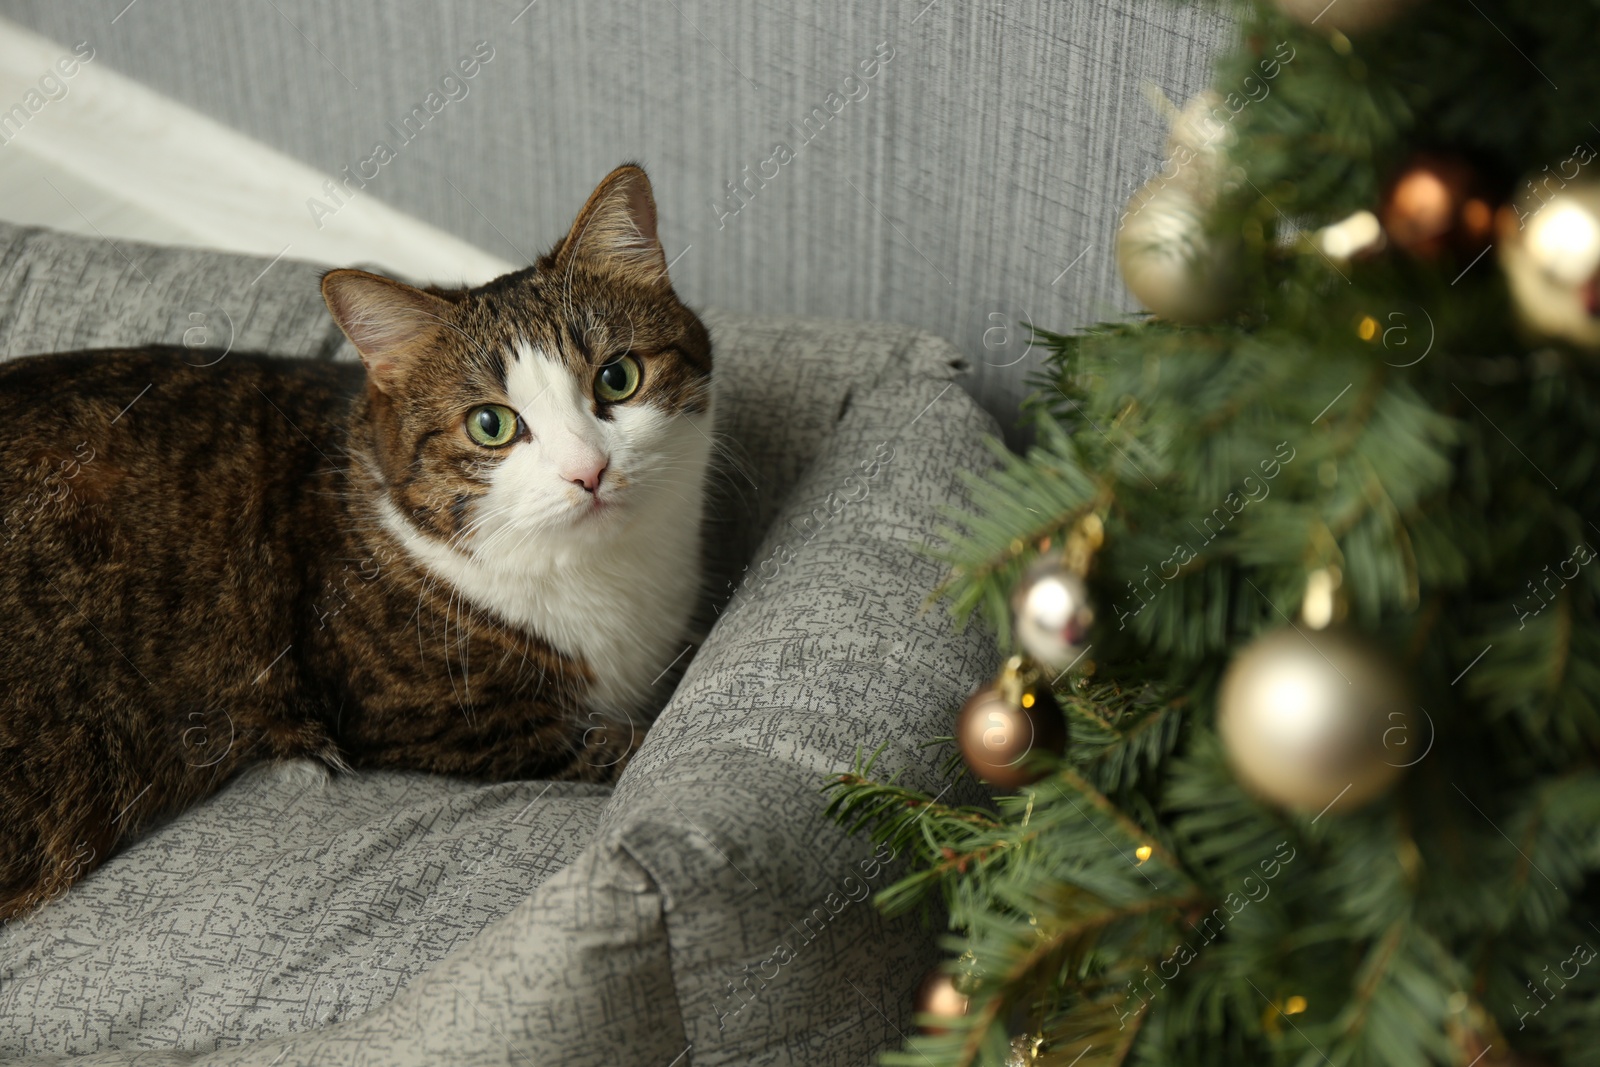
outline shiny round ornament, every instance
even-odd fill
[[[1461,157],[1439,153],[1420,153],[1414,156],[1391,182],[1384,195],[1379,217],[1389,243],[1420,259],[1434,259],[1451,252],[1468,259],[1482,252],[1494,233],[1494,209],[1483,187],[1483,180],[1475,168]]]
[[[928,973],[920,984],[915,996],[915,1011],[919,1014],[954,1019],[968,1014],[969,998],[958,990],[953,976],[944,970],[936,968]],[[950,1032],[946,1027],[925,1024],[921,1027],[925,1033],[937,1035]]]
[[[1199,324],[1216,320],[1235,308],[1239,296],[1240,241],[1211,231],[1208,211],[1184,183],[1166,182],[1158,174],[1131,198],[1116,238],[1116,262],[1125,285],[1141,304],[1159,318],[1182,324]]]
[[[958,713],[955,730],[958,747],[968,768],[982,780],[1000,789],[1015,789],[1039,780],[1047,772],[1037,767],[1036,752],[1059,757],[1067,751],[1068,735],[1064,716],[1047,686],[1020,682],[1009,683],[1004,675],[998,682],[977,689]]]
[[[1167,156],[1159,172],[1143,185],[1129,201],[1117,233],[1116,260],[1125,285],[1144,307],[1160,318],[1179,323],[1198,324],[1218,319],[1237,305],[1241,241],[1212,231],[1211,216],[1221,195],[1228,187],[1231,171],[1227,152],[1235,137],[1220,95],[1206,90],[1173,112],[1166,145]]]
[[[1273,803],[1304,812],[1319,813],[1325,809],[1350,810],[1374,798],[1394,781],[1408,761],[1404,754],[1410,722],[1408,688],[1399,672],[1383,654],[1348,631],[1286,628],[1255,639],[1235,659],[1221,682],[1217,725],[1229,762],[1242,785]]]
[[[1550,177],[1536,186],[1530,179],[1520,197],[1501,211],[1498,218],[1498,255],[1520,324],[1538,341],[1566,341],[1589,351],[1600,351],[1600,182],[1585,179],[1565,182]]]
[[[1188,184],[1192,194],[1206,204],[1223,190],[1227,181],[1228,153],[1236,139],[1232,124],[1233,114],[1222,95],[1214,90],[1205,90],[1190,98],[1183,106],[1172,112],[1165,147],[1167,155],[1162,173]]]
[[[1416,0],[1300,0],[1276,0],[1276,6],[1285,14],[1303,24],[1329,32],[1336,31],[1345,34],[1358,34],[1386,26],[1416,4]]]
[[[1048,556],[1037,561],[1025,571],[1012,592],[1011,603],[1013,627],[1020,645],[1034,660],[1053,673],[1063,671],[1083,655],[1088,632],[1094,621],[1095,614],[1086,585],[1081,577],[1066,567],[1058,557]]]

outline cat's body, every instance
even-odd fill
[[[330,309],[361,352],[365,366],[232,355],[207,367],[189,349],[144,349],[30,357],[0,367],[0,921],[75,882],[139,827],[208,795],[243,765],[265,758],[316,757],[333,766],[412,768],[480,777],[609,777],[637,741],[663,672],[683,650],[698,583],[699,528],[710,447],[709,341],[702,325],[670,292],[643,172],[623,167],[600,186],[566,240],[534,267],[468,292],[426,293],[351,270],[324,279]]]

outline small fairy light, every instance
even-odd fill
[[[1535,262],[1551,274],[1570,285],[1576,286],[1591,277],[1600,261],[1600,224],[1586,206],[1581,206],[1569,197],[1556,197],[1528,226],[1526,240],[1528,251]]]
[[[1377,336],[1379,327],[1378,321],[1370,315],[1365,315],[1359,321],[1357,327],[1357,334],[1361,340],[1370,342]]]
[[[1385,238],[1380,220],[1371,211],[1361,210],[1336,223],[1332,224],[1317,231],[1316,240],[1324,254],[1335,260],[1348,260],[1362,254],[1376,252],[1384,246]]]
[[[1299,1014],[1305,1012],[1308,1006],[1307,1000],[1303,996],[1295,995],[1288,998],[1284,1007],[1284,1015],[1290,1015]]]
[[[1030,708],[1034,706],[1036,700],[1035,695],[1031,692],[1024,692],[1020,702],[1023,708]]]
[[[1153,853],[1152,847],[1148,845],[1141,845],[1136,850],[1136,856],[1138,860],[1138,865],[1141,865],[1150,858]]]
[[[1302,618],[1306,625],[1314,630],[1324,629],[1340,618],[1342,614],[1338,591],[1342,583],[1342,572],[1336,565],[1320,568],[1309,575],[1302,604]]]

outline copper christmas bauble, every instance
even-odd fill
[[[957,989],[952,974],[937,968],[928,973],[919,986],[915,996],[915,1009],[918,1014],[944,1017],[952,1019],[964,1016],[968,1011],[969,998]],[[936,1024],[923,1024],[921,1029],[930,1034],[948,1033],[947,1029]]]
[[[1276,0],[1276,6],[1287,15],[1304,24],[1327,31],[1336,31],[1347,34],[1357,34],[1376,29],[1388,24],[1415,4],[1415,0],[1316,0]]]
[[[1543,178],[1537,186],[1529,180],[1523,193],[1499,213],[1497,252],[1521,326],[1538,341],[1567,341],[1589,351],[1600,351],[1600,182],[1584,179],[1563,182],[1556,178]]]
[[[1490,242],[1494,226],[1494,210],[1477,170],[1461,157],[1436,153],[1422,153],[1413,157],[1391,183],[1385,194],[1379,217],[1390,243],[1419,258],[1432,259],[1451,251],[1469,258],[1481,252]]]
[[[1317,814],[1330,806],[1347,811],[1382,793],[1407,763],[1410,703],[1404,678],[1385,655],[1354,634],[1339,629],[1317,630],[1290,627],[1267,634],[1250,643],[1232,662],[1220,686],[1217,726],[1230,763],[1241,784],[1264,798],[1288,808]]]
[[[982,780],[1000,789],[1015,789],[1038,780],[1045,774],[1033,757],[1036,752],[1059,757],[1067,751],[1068,735],[1064,716],[1049,689],[1041,685],[1020,685],[1016,702],[1007,699],[1004,682],[979,687],[965,703],[957,717],[955,732],[958,747],[968,767]]]
[[[1082,578],[1065,566],[1057,556],[1046,556],[1029,567],[1013,589],[1010,603],[1014,630],[1021,646],[1034,660],[1053,673],[1062,671],[1079,659],[1085,650],[1087,634],[1095,618],[1088,591]]]

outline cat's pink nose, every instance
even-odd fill
[[[595,493],[599,487],[604,474],[608,467],[608,459],[601,458],[596,460],[574,464],[563,470],[562,475],[564,479],[582,488],[589,493]]]

